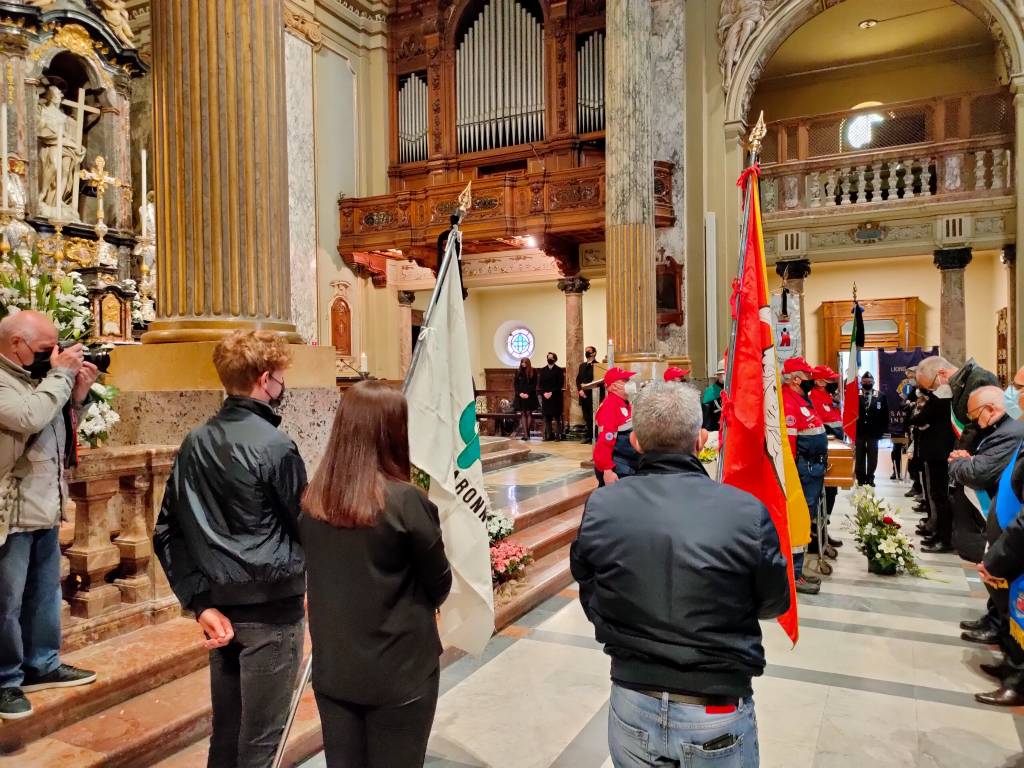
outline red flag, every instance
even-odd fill
[[[780,625],[794,644],[798,637],[797,601],[794,587],[786,483],[786,457],[790,451],[784,428],[777,360],[770,320],[767,275],[760,216],[758,182],[759,167],[755,166],[744,172],[738,184],[745,185],[746,238],[740,275],[735,283],[732,301],[735,330],[735,342],[727,352],[730,375],[723,401],[722,481],[755,495],[767,508],[777,531],[782,553],[787,557],[791,598],[789,611],[779,618]],[[800,504],[806,517],[806,504],[801,491],[791,499]]]

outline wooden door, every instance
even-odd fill
[[[869,299],[859,301],[864,310],[865,334],[865,348],[872,349],[881,347],[910,349],[923,345],[918,333],[919,300],[916,296],[903,298]],[[823,363],[834,367],[838,365],[840,351],[849,348],[852,329],[853,301],[822,302],[822,341],[824,348]],[[812,365],[820,361],[811,360]]]

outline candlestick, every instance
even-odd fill
[[[147,236],[148,203],[147,156],[147,150],[142,147],[141,154],[141,169],[142,199],[141,214],[142,218],[141,229],[142,238]]]
[[[614,366],[614,347],[613,340],[609,338],[607,346],[607,364],[609,368]]]
[[[366,352],[360,354],[360,372],[367,373],[369,369],[368,366],[368,358]]]
[[[56,177],[55,214],[57,219],[62,219],[63,191],[63,132],[64,128],[63,119],[58,123],[57,142]]]
[[[8,180],[9,166],[8,137],[8,106],[6,101],[0,104],[0,154],[2,154],[2,208],[7,211],[9,200]]]

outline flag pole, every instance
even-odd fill
[[[459,227],[461,222],[472,205],[471,180],[458,198],[459,206],[451,218],[451,225],[447,235],[443,256],[439,253],[440,263],[434,288],[424,316],[423,328],[427,328],[436,305],[453,259],[461,260],[462,242],[462,233]],[[402,392],[406,392],[421,357],[422,346],[418,343],[402,386]]]
[[[742,215],[737,275],[743,275],[746,256],[750,207],[753,203],[753,185],[748,177],[744,184],[744,200]],[[757,164],[763,139],[767,132],[764,120],[763,109],[748,139],[749,156],[746,169]],[[733,381],[735,356],[734,352],[738,333],[738,317],[733,316],[731,320],[730,336],[727,351],[725,393],[729,393]],[[726,432],[726,425],[724,421],[720,426],[719,449],[719,459],[716,473],[718,482],[722,481],[724,463],[722,459],[724,455]]]

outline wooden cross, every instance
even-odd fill
[[[83,170],[79,171],[80,178],[91,184],[95,189],[97,194],[97,222],[104,222],[104,197],[107,186],[121,187],[125,184],[115,177],[107,175],[105,171],[105,158],[100,155],[95,158],[93,171]]]
[[[77,102],[63,97],[60,105],[70,107],[73,111],[73,115],[75,122],[75,137],[76,146],[83,147],[84,122],[86,113],[101,114],[101,109],[90,106],[85,103],[86,92],[84,88],[79,88]],[[72,209],[78,211],[79,186],[74,183],[72,195]]]

